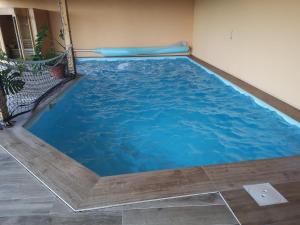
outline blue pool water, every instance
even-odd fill
[[[299,155],[300,151],[300,127],[289,123],[275,112],[259,105],[250,97],[242,94],[188,59],[183,57],[179,58],[101,60],[94,59],[78,61],[78,71],[86,75],[77,84],[63,95],[57,102],[48,109],[28,128],[31,132],[95,172],[101,176],[106,176],[166,169],[171,169],[269,158]]]

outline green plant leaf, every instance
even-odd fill
[[[6,95],[15,94],[21,91],[23,88],[25,84],[25,83],[21,78],[21,74],[18,72],[12,72],[14,73],[8,72],[6,69],[5,73],[2,73],[1,80],[2,85]]]
[[[25,69],[25,65],[21,62],[13,61],[9,59],[6,55],[6,54],[1,51],[0,52],[0,84],[2,89],[6,95],[16,94],[17,93],[21,91],[24,87],[25,83],[22,79],[22,73],[23,73]]]

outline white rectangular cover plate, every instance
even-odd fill
[[[288,202],[286,198],[281,195],[271,184],[267,183],[262,183],[264,184],[246,185],[243,186],[244,188],[251,196],[257,203],[260,206],[265,206],[279,204],[287,203]]]

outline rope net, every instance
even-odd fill
[[[14,118],[17,116],[35,109],[39,102],[57,87],[71,78],[68,74],[67,67],[67,56],[66,58],[68,52],[64,52],[64,53],[54,58],[49,60],[39,61],[9,61],[10,66],[15,68],[11,73],[18,70],[22,70],[20,78],[24,83],[24,84],[21,90],[14,94],[8,93],[6,96],[7,100],[7,104],[9,115],[8,121]],[[0,61],[0,68],[7,67],[7,61],[5,65],[5,63]]]

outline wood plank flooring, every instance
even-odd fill
[[[276,205],[263,207],[259,207],[253,199],[248,195],[246,191],[242,189],[229,191],[226,191],[222,193],[225,198],[242,224],[253,225],[300,225],[300,182],[292,182],[290,183],[284,183],[273,185],[277,190],[286,197],[289,202],[286,204]]]
[[[270,183],[274,184],[287,183],[291,182],[300,181],[300,157],[289,157],[283,158],[252,161],[230,164],[220,165],[216,165],[204,167],[205,172],[209,178],[214,184],[217,190],[222,191],[238,189],[241,189],[243,185],[247,184],[264,183]]]
[[[32,135],[22,127],[15,127],[12,129],[8,129],[0,132],[0,145],[16,158],[21,161],[23,165],[48,186],[52,190],[67,202],[74,208],[78,208],[78,206],[86,197],[91,188],[95,185],[99,178],[98,176],[80,164],[55,149],[51,146]]]
[[[142,186],[136,185],[139,181],[139,177],[127,175],[115,177],[111,179],[102,180],[105,185],[95,184],[88,194],[87,201],[83,201],[84,206],[94,205],[101,201],[111,204],[120,203],[120,199],[126,202],[138,200],[144,197],[158,196],[165,197],[171,195],[175,196],[179,193],[185,194],[198,193],[217,190],[221,192],[242,224],[256,225],[263,224],[286,225],[300,224],[300,157],[273,159],[203,167],[180,170],[160,171],[153,173],[143,173],[140,181]],[[223,215],[225,208],[220,206],[221,199],[210,195],[200,198],[196,196],[160,201],[143,202],[98,210],[95,217],[95,211],[84,213],[75,213],[31,175],[5,151],[0,150],[0,224],[22,224],[26,225],[34,222],[44,224],[80,224],[84,221],[92,221],[85,224],[123,224],[134,224],[132,221],[135,214],[137,223],[152,225],[158,223],[158,218],[162,225],[168,224],[176,225],[182,223],[179,219],[172,220],[181,214],[180,218],[186,218],[186,224],[199,224],[195,221],[205,224],[207,212],[220,213],[220,217],[213,219],[218,224],[217,218],[227,220],[229,215]],[[270,182],[290,201],[286,204],[266,207],[259,207],[242,188],[244,184]],[[220,207],[211,210],[193,207],[203,207],[203,205],[208,206],[214,205]],[[196,216],[201,214],[202,221]],[[159,216],[153,217],[154,213]],[[0,137],[4,137],[2,132]],[[148,219],[154,217],[152,221]]]
[[[237,225],[238,222],[227,207],[221,196],[217,193],[198,195],[188,197],[167,199],[110,208],[86,212],[79,212],[75,213],[20,165],[7,153],[0,149],[0,225],[97,225],[171,225],[198,225],[199,223],[205,225],[215,225],[220,224]]]
[[[146,173],[140,173],[138,177],[137,174],[120,176],[100,178],[97,184],[94,186],[89,194],[89,198],[80,205],[80,208],[87,208],[91,205],[99,205],[99,201],[103,205],[110,205],[147,200],[176,196],[207,192],[212,192],[216,190],[211,182],[202,168],[194,168],[182,170],[173,170],[161,171]]]
[[[300,177],[300,157],[293,157],[253,161],[222,165],[218,165],[185,169],[160,171],[109,177],[100,177],[78,163],[66,156],[47,144],[35,137],[21,127],[14,127],[16,128],[0,131],[0,144],[19,160],[57,194],[62,198],[76,210],[80,211],[86,209],[91,209],[154,199],[186,195],[199,193],[221,191],[240,189],[242,185],[263,182],[269,182],[274,184],[294,182],[299,181]]]

